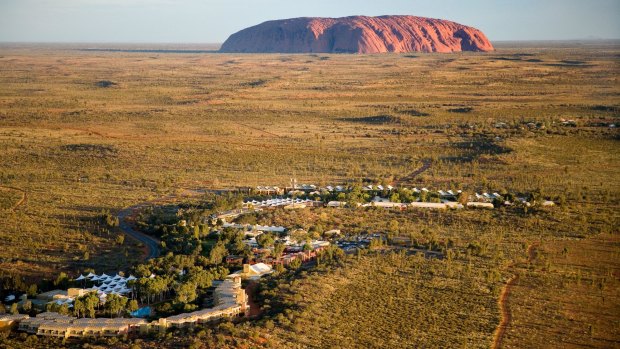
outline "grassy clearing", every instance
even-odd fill
[[[521,276],[512,293],[513,321],[507,332],[504,342],[506,348],[517,347],[538,347],[549,346],[569,348],[589,347],[600,348],[610,348],[619,346],[620,310],[620,266],[618,262],[620,254],[620,241],[617,234],[606,234],[586,239],[579,239],[545,242],[537,249],[537,258],[533,264],[518,271]]]
[[[495,304],[498,287],[484,275],[489,266],[477,258],[469,267],[465,260],[439,261],[425,261],[423,257],[394,254],[361,257],[353,261],[345,268],[325,275],[317,274],[289,284],[283,284],[271,292],[290,306],[291,310],[276,318],[277,347],[330,348],[402,348],[417,347],[440,348],[450,347],[465,348],[488,348],[492,332],[498,319]]]
[[[0,211],[5,211],[14,209],[21,203],[26,199],[23,192],[14,188],[0,187]]]

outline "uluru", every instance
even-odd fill
[[[220,51],[226,53],[352,53],[367,54],[392,52],[396,53],[415,52],[455,52],[468,51],[483,52],[495,50],[483,32],[475,28],[445,20],[411,16],[382,16],[378,17],[352,16],[340,18],[316,18],[308,17],[269,21],[242,30],[230,36],[221,47]]]

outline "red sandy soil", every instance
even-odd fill
[[[512,314],[509,305],[509,299],[512,288],[517,282],[519,278],[519,274],[514,274],[508,281],[502,291],[498,302],[501,312],[501,320],[496,330],[492,346],[493,349],[497,349],[501,348],[504,335],[512,319]],[[527,252],[528,254],[528,259],[527,263],[531,263],[534,259],[536,255],[536,250],[537,244],[531,244],[528,248]],[[509,268],[513,268],[520,264],[514,263]]]

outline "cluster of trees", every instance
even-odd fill
[[[163,227],[163,234],[161,235],[162,245],[165,249],[175,254],[192,255],[198,255],[202,253],[203,249],[200,237],[195,234],[186,226],[173,226],[170,230],[166,227]]]
[[[75,316],[80,317],[86,317],[95,318],[96,311],[101,305],[100,299],[96,292],[91,292],[83,296],[76,298],[74,301],[74,305],[73,309]]]
[[[59,313],[65,315],[72,315],[78,317],[84,317],[95,318],[99,314],[105,315],[111,317],[117,317],[125,315],[138,309],[139,307],[137,300],[114,294],[108,294],[103,302],[96,292],[90,292],[80,297],[77,297],[74,301],[72,310],[65,304],[61,304],[51,303],[46,306],[46,310]],[[26,312],[27,310],[24,306]]]
[[[121,315],[126,311],[131,312],[138,310],[138,302],[134,299],[129,300],[128,298],[114,294],[110,294],[106,297],[106,301],[104,307],[110,317],[117,317]]]
[[[8,313],[14,315],[19,313],[18,303],[13,303],[9,308]],[[0,314],[2,314],[6,313],[6,309],[5,305],[1,302],[0,303]],[[30,304],[24,304],[24,310],[26,311],[30,311],[30,307],[26,310],[27,307],[32,305],[32,304],[28,302],[26,302]]]
[[[205,195],[204,200],[210,203],[209,208],[203,213],[205,214],[221,212],[239,207],[243,201],[244,196],[238,193],[234,193],[230,192],[223,195],[218,195],[210,193]]]
[[[125,313],[132,312],[138,309],[138,302],[134,299],[129,299],[126,297],[114,294],[108,294],[103,302],[100,299],[96,292],[90,292],[85,295],[79,297],[74,300],[73,315],[77,317],[84,317],[95,318],[97,311],[103,310],[104,314],[110,317],[118,317],[125,314]],[[66,304],[60,305],[52,304],[48,310],[58,312],[62,314],[70,314]]]
[[[208,269],[198,266],[188,266],[188,264],[176,264],[188,268],[183,272],[173,272],[152,277],[144,277],[128,282],[128,286],[132,288],[131,299],[113,294],[109,294],[103,304],[95,293],[89,293],[76,299],[74,303],[73,314],[79,317],[94,317],[98,311],[103,310],[104,314],[113,317],[124,315],[126,311],[131,312],[138,309],[138,301],[148,304],[170,300],[178,311],[187,311],[197,307],[189,304],[198,299],[200,294],[204,293],[207,288],[211,287],[214,280],[221,279],[228,275],[228,270],[223,267]],[[164,262],[151,265],[141,265],[136,268],[136,273],[142,276],[149,273],[151,269],[156,271],[169,264]],[[69,315],[71,312],[66,304],[61,305],[51,304],[47,310]],[[173,266],[171,270],[177,270]]]
[[[119,223],[119,219],[117,216],[110,213],[109,210],[102,210],[100,214],[100,219],[103,224],[109,228],[118,227],[120,222]]]
[[[25,293],[32,296],[37,294],[37,283],[28,283],[21,277],[15,274],[8,273],[0,276],[0,280],[1,290],[10,291],[15,291]]]
[[[322,266],[324,265],[329,266],[342,266],[342,265],[346,259],[346,254],[342,249],[335,245],[330,245],[320,252],[317,256],[317,265]]]
[[[213,262],[210,258],[202,255],[192,255],[174,254],[170,252],[166,255],[149,261],[134,268],[134,272],[139,278],[127,284],[135,291],[133,295],[143,303],[150,304],[154,302],[171,301],[176,311],[185,311],[194,307],[191,304],[196,302],[212,284],[214,280],[224,279],[230,271],[226,268]]]
[[[210,252],[210,257],[215,264],[219,264],[226,255],[233,254],[243,256],[250,258],[252,257],[252,253],[250,247],[243,242],[245,235],[244,233],[235,229],[226,228],[221,231],[221,233],[216,236],[217,242],[214,247]]]
[[[153,277],[145,277],[129,282],[128,285],[134,290],[136,298],[140,299],[141,303],[145,303],[149,304],[157,300],[161,301],[169,295],[172,290],[173,277],[168,276],[157,276]]]

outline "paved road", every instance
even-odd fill
[[[161,254],[160,245],[160,241],[153,237],[138,231],[134,229],[128,219],[135,211],[146,206],[159,202],[165,202],[169,200],[175,200],[177,197],[174,193],[163,198],[151,202],[147,202],[126,208],[122,210],[118,213],[119,223],[119,228],[127,235],[144,244],[147,249],[147,255],[145,259],[147,260],[159,257]],[[213,190],[192,190],[194,195],[203,194],[207,192],[222,193],[228,191],[224,189],[217,189]]]
[[[147,249],[147,253],[146,260],[152,259],[160,256],[161,252],[159,246],[159,241],[155,238],[138,231],[132,228],[131,224],[126,220],[134,211],[143,205],[137,205],[122,210],[118,213],[119,221],[119,228],[127,235],[144,244]]]
[[[174,193],[163,198],[129,207],[120,211],[118,214],[119,222],[119,228],[127,235],[144,244],[147,249],[147,253],[146,260],[156,258],[161,255],[160,245],[160,241],[153,237],[138,231],[134,229],[128,219],[135,211],[152,204],[160,202],[161,203],[171,200],[175,200],[178,198]],[[222,193],[228,191],[224,189],[217,189],[213,190],[192,190],[193,195],[198,195],[206,193],[208,191],[216,193]]]

